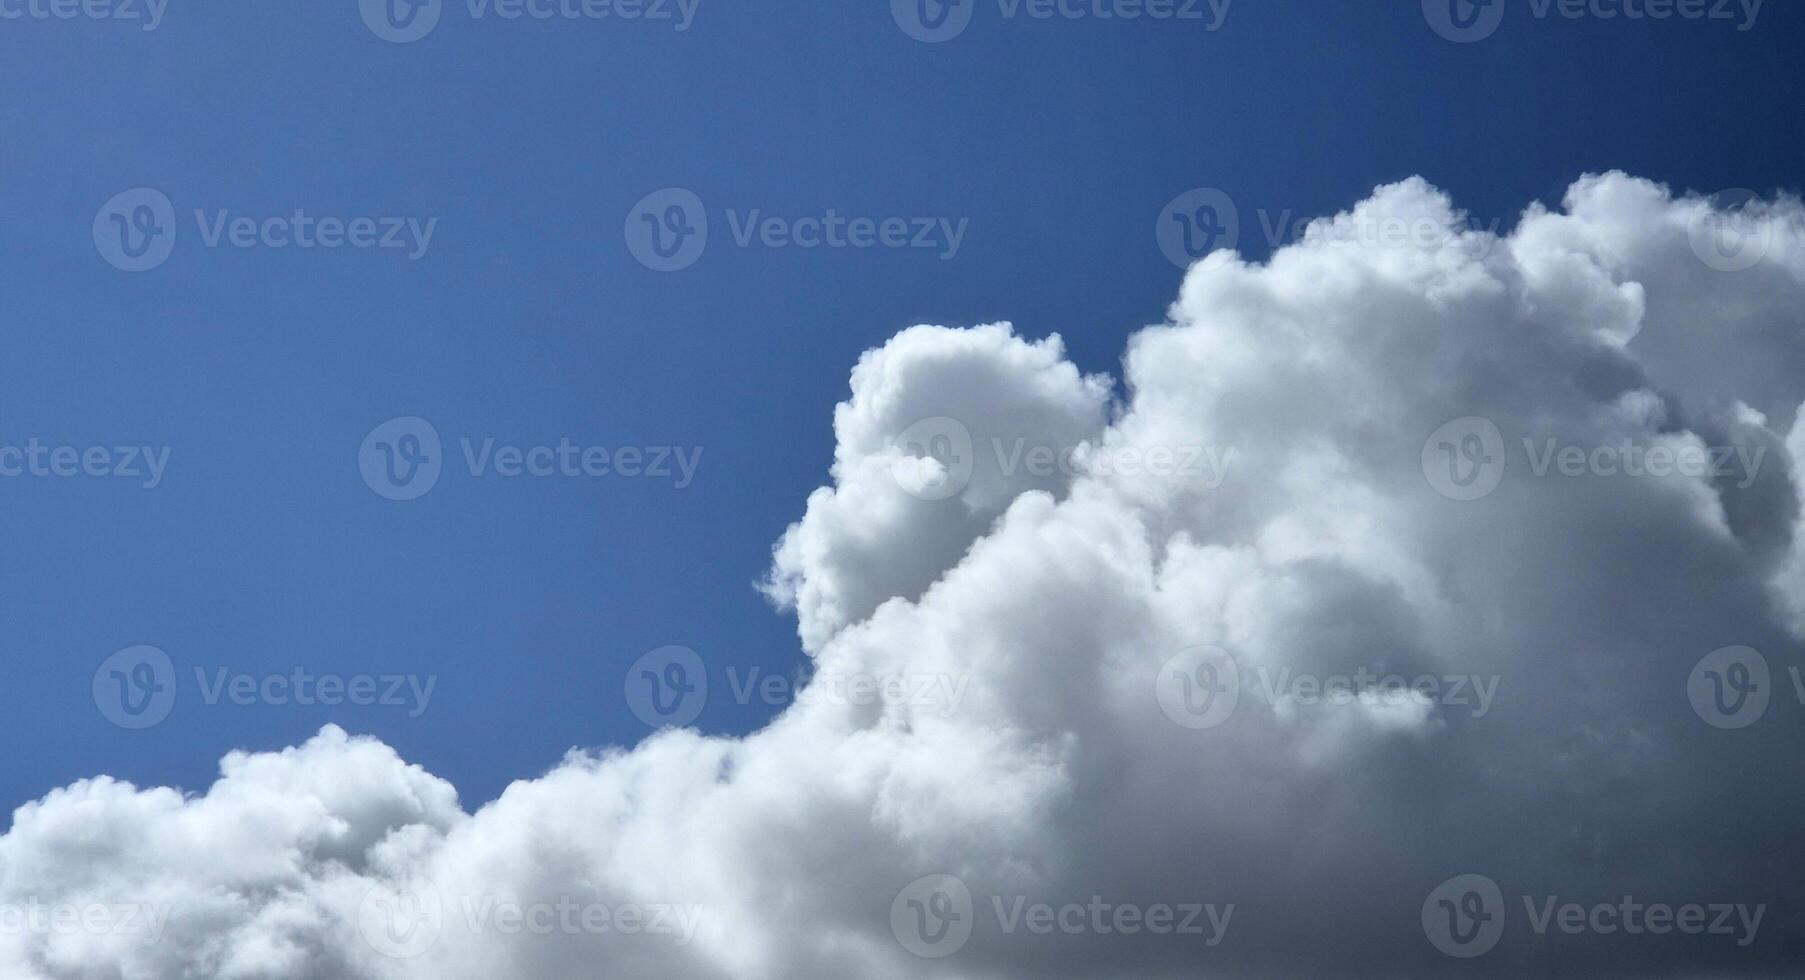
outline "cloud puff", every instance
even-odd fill
[[[1805,213],[1794,199],[1725,208],[1617,173],[1576,182],[1559,213],[1532,206],[1508,237],[1474,231],[1446,197],[1419,179],[1388,186],[1258,266],[1219,252],[1193,266],[1166,323],[1136,333],[1125,356],[1122,395],[1067,363],[1057,338],[1030,343],[1005,326],[910,329],[861,360],[837,417],[834,477],[779,542],[766,592],[796,611],[815,692],[745,739],[667,730],[628,750],[577,754],[469,815],[450,788],[377,743],[330,728],[297,750],[230,757],[206,796],[85,781],[18,810],[0,849],[0,973],[28,979],[139,978],[846,977],[1723,976],[1773,973],[1805,951],[1794,675],[1805,631],[1800,489],[1805,453]],[[1729,933],[1603,931],[1631,906],[1729,905]],[[1767,673],[1761,718],[1732,698],[1747,685],[1706,655],[1730,646],[1756,650]],[[1398,220],[1447,232],[1379,244],[1346,228]],[[1550,913],[1568,903],[1615,909],[1570,935]],[[1482,912],[1465,938],[1435,924],[1447,910]],[[863,679],[892,684],[878,697],[841,696]],[[93,917],[79,929],[54,928],[56,911]],[[118,924],[137,905],[157,932]]]

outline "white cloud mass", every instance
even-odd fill
[[[1129,342],[1122,389],[1074,368],[1057,337],[1030,343],[1007,326],[910,328],[860,360],[835,421],[834,485],[817,490],[778,546],[765,591],[794,612],[819,686],[853,678],[960,678],[960,700],[811,698],[743,739],[667,730],[628,750],[580,753],[469,814],[449,786],[375,741],[330,728],[297,749],[230,756],[204,796],[89,779],[18,809],[0,850],[0,976],[22,980],[530,980],[541,978],[1074,978],[1772,975],[1805,963],[1800,704],[1790,681],[1805,633],[1805,419],[1805,209],[1787,198],[1736,215],[1752,268],[1700,258],[1722,216],[1708,200],[1614,173],[1576,182],[1559,212],[1532,206],[1507,237],[1473,230],[1444,194],[1417,178],[1386,187],[1259,265],[1219,251],[1191,267],[1168,319]],[[1536,932],[1529,910],[1564,902],[1765,905],[1756,936]],[[1739,731],[1709,725],[1688,701],[1688,678],[1705,655],[1732,644],[1760,650],[1772,672],[1767,716]],[[1424,902],[1444,880],[1486,874],[1505,895],[1503,942],[1483,957],[1449,959],[1425,935]],[[1467,502],[1438,493],[1423,464],[1430,433],[1471,416],[1498,427],[1508,467],[1494,492]],[[1223,650],[1242,688],[1231,718],[1191,728],[1162,707],[1161,687],[1197,647]],[[1597,470],[1594,448],[1765,450],[1758,473],[1634,476]],[[903,889],[927,875],[957,876],[959,945],[928,958],[899,940],[892,915],[924,914]],[[1331,704],[1290,682],[1360,671],[1491,684],[1491,698],[1371,691]],[[909,451],[905,430],[934,417],[955,418],[970,436],[969,475]],[[1380,244],[1337,227],[1427,219],[1447,234]],[[1533,472],[1546,445],[1585,452],[1587,473]],[[1210,906],[1189,931],[1153,931],[1156,907]],[[1040,904],[1085,906],[1043,934],[1014,912]],[[1225,480],[1203,479],[1209,458],[1229,460]]]

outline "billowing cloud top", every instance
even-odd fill
[[[1194,265],[1168,318],[1130,341],[1122,390],[1067,363],[1059,339],[1021,340],[1009,326],[911,328],[860,360],[836,419],[835,477],[780,540],[765,591],[796,614],[814,685],[766,729],[739,739],[669,729],[628,751],[578,753],[471,814],[448,786],[376,742],[329,728],[299,749],[230,757],[204,797],[96,778],[20,808],[0,845],[0,976],[25,980],[348,980],[577,977],[776,978],[1767,976],[1805,960],[1798,677],[1805,599],[1799,467],[1805,451],[1805,212],[1795,199],[1724,209],[1615,173],[1575,183],[1559,213],[1532,206],[1508,237],[1473,231],[1445,196],[1419,179],[1385,187],[1256,266],[1221,251]]]

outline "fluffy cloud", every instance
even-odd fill
[[[1727,213],[1707,201],[1613,173],[1575,183],[1560,213],[1533,206],[1507,238],[1473,231],[1446,197],[1419,179],[1388,186],[1259,266],[1219,252],[1193,266],[1166,323],[1138,332],[1125,355],[1123,395],[1065,362],[1059,340],[1024,341],[1007,326],[910,329],[860,361],[836,420],[835,478],[780,541],[766,591],[795,612],[822,691],[883,677],[899,697],[811,697],[741,740],[667,730],[630,750],[576,755],[470,815],[447,786],[376,743],[329,728],[297,750],[230,757],[204,797],[95,779],[19,809],[0,849],[0,974],[34,980],[501,978],[552,976],[817,977],[1721,976],[1771,974],[1805,952],[1805,860],[1797,846],[1799,701],[1791,683],[1805,629],[1800,481],[1805,477],[1805,210],[1789,199]],[[1504,927],[1483,955],[1452,959],[1437,945],[1438,887],[1459,874],[1485,875],[1499,892],[1455,888]],[[1761,906],[1759,926],[1731,914],[1729,935],[1601,933],[1635,904]],[[1765,717],[1723,716],[1740,675],[1694,667],[1730,645],[1756,649],[1769,671]],[[1535,918],[1568,902],[1618,909],[1577,936]],[[1348,229],[1399,220],[1447,233],[1380,245]],[[94,917],[82,928],[55,928],[57,911]],[[156,932],[118,923],[135,906]],[[1375,679],[1426,679],[1409,692]]]

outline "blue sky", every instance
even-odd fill
[[[171,1],[158,26],[86,19],[0,19],[1,284],[0,446],[168,446],[168,469],[154,489],[133,478],[0,478],[0,644],[12,669],[0,705],[18,751],[0,773],[0,797],[10,807],[87,774],[201,789],[226,750],[293,745],[330,720],[378,736],[479,802],[579,745],[630,744],[647,732],[621,695],[628,664],[667,643],[698,650],[718,684],[728,668],[787,672],[800,661],[792,624],[754,592],[774,541],[828,476],[832,412],[858,354],[909,324],[1011,320],[1032,336],[1058,331],[1085,370],[1113,372],[1126,333],[1160,318],[1180,279],[1153,234],[1165,203],[1193,187],[1221,188],[1239,208],[1245,252],[1268,251],[1259,215],[1305,217],[1347,206],[1379,183],[1421,172],[1487,223],[1559,194],[1578,173],[1616,167],[1693,190],[1798,188],[1801,10],[1769,2],[1754,23],[1537,18],[1524,0],[1487,40],[1461,45],[1436,36],[1418,3],[1235,0],[1217,31],[1196,22],[1008,17],[984,0],[961,35],[938,45],[913,40],[882,2],[699,5],[693,23],[479,19],[459,0],[425,39],[400,45],[372,34],[352,0],[294,6]],[[462,437],[501,444],[701,447],[693,484],[643,477],[476,478],[456,460]],[[436,676],[429,709],[203,704],[193,668],[247,673]],[[411,217],[435,225],[426,250],[208,247],[195,210],[210,216]],[[838,215],[962,223],[959,249],[804,249],[735,241],[746,216],[817,217]],[[97,710],[90,683],[105,657],[139,643],[167,651],[185,685],[169,719],[143,732],[115,727]],[[427,496],[402,504],[372,493],[357,467],[361,443],[379,423],[424,416],[445,439],[447,472]],[[169,260],[142,274],[116,270],[96,248],[95,215],[114,194],[146,186],[168,196],[178,230]],[[673,186],[705,203],[712,234],[693,266],[662,273],[637,262],[622,229],[643,197]],[[775,709],[716,697],[697,723],[707,731],[749,731]]]

